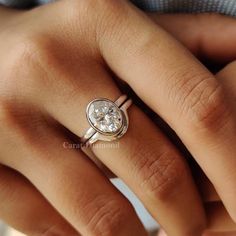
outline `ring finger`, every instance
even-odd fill
[[[134,105],[128,111],[130,118],[130,126],[126,135],[119,140],[119,148],[92,148],[99,159],[118,176],[122,178],[134,191],[142,200],[152,214],[164,227],[171,235],[198,235],[202,229],[204,224],[204,214],[200,199],[193,182],[189,169],[180,155],[154,124]],[[95,63],[92,70],[85,66],[80,72],[80,78],[72,83],[69,79],[62,78],[63,83],[56,83],[57,88],[52,87],[53,91],[64,91],[64,95],[53,93],[51,89],[45,90],[45,99],[40,101],[46,111],[54,118],[79,137],[83,136],[89,125],[86,119],[85,112],[87,104],[93,99],[103,97],[115,101],[121,94],[119,90],[108,74],[99,63]],[[77,72],[73,75],[71,71],[69,76],[76,78]],[[46,99],[53,94],[53,99]],[[100,78],[96,80],[93,78]]]

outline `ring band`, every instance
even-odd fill
[[[127,131],[129,122],[128,118],[127,109],[132,105],[132,100],[128,99],[127,95],[122,95],[114,102],[105,98],[101,98],[92,100],[88,105],[86,111],[86,116],[89,123],[90,127],[85,134],[81,139],[82,144],[90,145],[94,143],[99,140],[108,141],[112,141],[118,139],[124,135]]]

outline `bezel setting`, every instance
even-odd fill
[[[87,107],[86,112],[87,119],[91,127],[102,135],[109,136],[117,135],[123,128],[125,121],[126,118],[123,111],[112,101],[108,99],[104,98],[98,98],[100,99],[95,99],[89,103]],[[99,112],[104,114],[98,114],[101,116],[97,119],[101,118],[101,120],[100,121],[95,118],[96,112],[99,113]],[[111,126],[115,127],[114,130],[110,130],[112,129],[108,127]],[[115,109],[115,111],[110,111],[110,109]],[[104,126],[104,128],[100,127],[98,126]],[[96,120],[97,123],[95,123],[95,119]]]
[[[89,145],[94,143],[99,140],[108,141],[112,141],[117,139],[121,137],[127,132],[128,126],[129,121],[127,111],[128,107],[132,104],[132,99],[127,99],[127,95],[122,95],[114,102],[109,99],[105,98],[98,98],[93,100],[87,105],[86,112],[86,117],[90,125],[90,127],[82,138],[80,142]]]

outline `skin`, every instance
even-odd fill
[[[207,228],[202,236],[234,236],[236,233],[236,224],[234,223],[217,195],[217,194],[209,181],[204,180],[203,182],[201,181],[198,182],[202,193],[205,200],[205,208],[207,216],[208,221]],[[236,71],[236,62],[232,62],[223,69],[216,75],[223,85],[227,91],[230,98],[235,105],[236,99],[236,83],[235,79]],[[158,236],[168,236],[162,229],[158,234]]]
[[[84,113],[87,103],[92,99],[98,97],[107,97],[114,101],[121,93],[112,77],[111,71],[132,87],[137,94],[175,130],[214,185],[231,217],[235,220],[236,208],[234,200],[235,196],[234,147],[232,143],[236,136],[232,103],[225,98],[225,87],[175,39],[141,12],[128,3],[121,1],[82,1],[69,0],[47,5],[27,12],[20,12],[1,8],[0,49],[0,69],[1,73],[0,94],[1,144],[0,159],[2,166],[1,198],[6,203],[1,205],[1,218],[28,235],[78,235],[78,231],[83,235],[147,235],[130,204],[110,183],[104,175],[88,158],[82,151],[63,148],[63,143],[71,140],[72,133],[79,137],[83,135],[88,126]],[[135,104],[129,111],[131,122],[128,132],[119,142],[121,149],[94,149],[95,154],[113,173],[123,179],[139,197],[155,218],[171,236],[200,235],[206,225],[203,205],[187,164],[181,154],[162,132]],[[215,157],[214,169],[212,163],[211,157]]]
[[[162,15],[150,14],[151,18],[179,40],[193,53],[198,57],[206,59],[213,64],[216,63],[226,64],[231,62],[216,74],[216,77],[224,87],[229,98],[235,107],[236,89],[236,83],[235,79],[236,71],[236,64],[234,61],[236,58],[236,48],[233,44],[236,36],[235,25],[236,24],[235,19],[214,14],[184,15]],[[205,208],[208,221],[207,228],[205,231],[204,236],[233,236],[236,232],[236,224],[234,223],[225,209],[220,199],[213,186],[203,173],[198,171],[195,175],[200,191],[205,202]],[[165,236],[167,235],[162,229],[158,234],[158,236]],[[193,37],[192,32],[198,32]],[[218,40],[213,40],[216,36]],[[220,31],[222,34],[218,35]]]

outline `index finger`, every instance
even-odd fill
[[[224,91],[219,83],[212,74],[191,55],[186,49],[159,27],[154,24],[150,19],[140,12],[127,4],[120,4],[116,3],[116,17],[116,22],[119,21],[119,30],[113,31],[114,27],[110,27],[106,26],[106,31],[102,35],[98,35],[99,43],[101,52],[106,61],[115,73],[132,87],[138,95],[174,129],[195,158],[209,178],[213,183],[224,202],[232,218],[236,221],[236,204],[235,200],[236,194],[236,171],[235,173],[236,160],[235,156],[236,148],[234,141],[236,138],[236,125],[232,110],[225,97]],[[107,25],[113,25],[112,17]],[[221,184],[223,179],[224,185]]]

